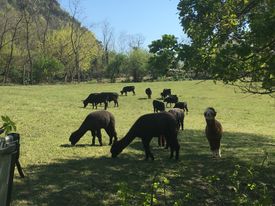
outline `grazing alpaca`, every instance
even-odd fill
[[[223,131],[222,126],[219,121],[216,120],[215,117],[217,113],[214,108],[210,107],[209,107],[205,110],[204,115],[206,122],[206,124],[205,133],[209,143],[211,151],[212,151],[213,157],[221,157],[220,142],[222,137],[222,133]]]
[[[152,90],[150,88],[146,88],[145,92],[147,95],[149,100],[150,98],[151,100]]]
[[[72,145],[75,145],[84,134],[89,130],[90,130],[93,138],[92,139],[92,145],[95,145],[95,137],[97,136],[100,144],[102,147],[102,140],[101,129],[104,128],[109,137],[109,145],[113,144],[112,143],[112,139],[113,137],[115,142],[117,140],[117,136],[115,128],[115,119],[113,115],[109,112],[104,110],[102,111],[96,111],[89,114],[85,119],[81,125],[78,130],[74,131],[71,135],[69,139]]]
[[[154,161],[154,157],[150,150],[150,146],[149,145],[153,137],[158,137],[161,135],[165,136],[166,140],[170,147],[170,158],[172,158],[175,150],[176,152],[175,160],[179,158],[179,152],[180,146],[178,142],[177,136],[178,130],[177,122],[175,118],[171,113],[165,112],[157,113],[146,114],[141,116],[137,120],[132,126],[128,132],[125,137],[118,141],[113,144],[110,151],[113,157],[115,157],[122,152],[122,150],[128,146],[136,137],[141,137],[142,141],[145,152],[146,158],[145,156],[146,161],[149,157]]]
[[[181,128],[183,131],[184,127],[184,119],[185,115],[184,114],[184,110],[183,110],[179,108],[174,108],[168,111],[171,113],[175,116],[178,123],[179,129],[181,125]]]

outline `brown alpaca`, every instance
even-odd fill
[[[206,122],[206,124],[205,133],[210,146],[210,150],[212,151],[213,157],[221,157],[220,143],[222,136],[223,131],[221,123],[215,119],[217,113],[214,108],[210,107],[209,107],[205,110],[204,115]]]

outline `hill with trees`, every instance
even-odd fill
[[[88,74],[91,68],[91,64],[101,57],[102,47],[100,43],[95,37],[93,33],[83,26],[75,17],[62,10],[57,0],[0,0],[0,81],[3,83],[11,83],[32,84],[44,82],[67,81],[71,81],[84,79],[86,74]]]

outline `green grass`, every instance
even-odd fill
[[[61,206],[70,205],[120,205],[120,199],[117,193],[120,183],[126,182],[129,190],[133,190],[136,196],[130,201],[137,201],[142,197],[141,193],[149,193],[154,175],[163,176],[169,179],[167,198],[170,206],[175,200],[182,200],[189,192],[191,196],[187,205],[220,205],[220,200],[215,198],[215,194],[207,185],[206,178],[213,175],[221,176],[220,185],[222,198],[225,205],[232,205],[232,193],[226,189],[230,184],[229,177],[237,164],[244,168],[252,166],[256,171],[252,181],[267,183],[270,192],[274,194],[275,164],[275,100],[267,96],[259,96],[235,93],[233,87],[229,87],[219,83],[215,85],[211,80],[198,84],[198,81],[185,81],[183,82],[155,82],[126,84],[136,86],[136,95],[119,96],[119,108],[114,108],[112,102],[108,110],[116,117],[116,127],[119,139],[123,137],[134,122],[141,115],[153,111],[152,100],[146,99],[144,89],[150,86],[153,92],[152,99],[159,98],[163,88],[171,88],[173,93],[178,95],[180,100],[188,102],[189,112],[185,119],[185,130],[180,132],[178,136],[181,145],[180,156],[180,161],[169,160],[169,152],[163,148],[158,148],[156,138],[151,143],[155,161],[143,161],[144,153],[139,138],[130,145],[114,160],[110,156],[107,134],[103,132],[103,147],[89,145],[91,141],[91,136],[89,132],[85,134],[75,147],[68,147],[70,133],[78,128],[88,113],[93,111],[91,105],[84,109],[81,101],[91,92],[111,91],[118,92],[126,85],[122,83],[110,84],[85,84],[30,86],[0,86],[1,98],[0,114],[9,116],[17,125],[17,132],[21,134],[21,155],[19,159],[27,178],[21,179],[16,170],[12,197],[14,206],[37,205]],[[213,106],[217,111],[217,119],[222,123],[224,130],[224,135],[222,139],[222,158],[214,161],[211,157],[207,141],[204,135],[205,121],[203,115],[204,109],[209,106]],[[261,168],[261,163],[264,157],[264,151],[268,152],[268,164]],[[159,205],[164,205],[164,196],[158,193]],[[243,173],[239,178],[244,180],[248,177]]]

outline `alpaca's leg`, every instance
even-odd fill
[[[112,139],[114,138],[114,142],[118,141],[117,140],[117,134],[113,125],[109,125],[111,126],[108,126],[105,130],[109,137],[109,145],[113,144],[112,143]]]
[[[92,137],[92,145],[95,145],[96,131],[94,130],[91,131]]]
[[[179,154],[180,146],[176,135],[173,139],[174,139],[174,143],[173,146],[175,150],[176,154],[175,159],[178,160],[179,158]]]
[[[149,144],[152,138],[153,137],[146,137],[141,139],[143,140],[142,141],[145,152],[145,160],[148,160],[149,156],[153,161],[154,159],[154,157],[150,150],[150,148]]]
[[[161,134],[158,138],[158,144],[160,147],[165,146],[165,137],[162,135]]]
[[[101,131],[99,128],[97,131],[97,135],[100,146],[102,146],[102,136]]]
[[[163,134],[161,137],[161,146],[165,146],[166,142],[165,137]],[[167,145],[166,146],[167,148]]]
[[[172,159],[174,154],[174,149],[171,145],[170,150],[170,159]]]

